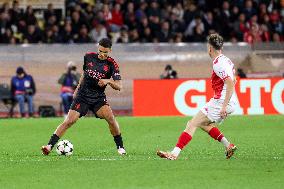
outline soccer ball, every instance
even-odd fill
[[[66,140],[62,140],[57,144],[56,151],[58,155],[62,155],[69,156],[73,154],[73,145],[70,141]]]

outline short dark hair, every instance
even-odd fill
[[[223,37],[218,34],[214,33],[216,34],[211,34],[207,37],[207,41],[212,47],[213,45],[213,48],[217,50],[221,50],[223,46]]]
[[[99,41],[99,45],[106,48],[111,48],[112,46],[112,41],[111,40],[107,38],[104,38]]]
[[[25,72],[24,68],[20,66],[20,68],[19,66],[16,70],[16,72],[19,76],[21,74],[25,74]]]

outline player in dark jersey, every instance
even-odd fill
[[[89,109],[99,118],[105,119],[109,126],[110,131],[114,138],[115,143],[119,154],[122,155],[126,154],[123,144],[122,138],[118,123],[115,118],[110,107],[107,102],[105,93],[105,89],[108,85],[116,90],[121,90],[121,78],[118,64],[110,57],[108,55],[111,51],[112,43],[109,39],[105,38],[99,41],[98,53],[93,53],[93,52],[85,54],[84,58],[83,73],[81,77],[78,85],[74,93],[74,99],[69,111],[66,119],[59,125],[46,146],[42,146],[42,152],[44,155],[48,155],[54,146],[63,135],[66,131],[69,128],[81,117],[86,115]]]

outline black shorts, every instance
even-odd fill
[[[80,113],[80,117],[85,116],[88,112],[89,110],[93,112],[98,119],[98,117],[96,113],[102,106],[107,105],[108,105],[106,98],[107,97],[99,97],[94,101],[93,99],[92,102],[88,102],[88,100],[82,97],[78,96],[73,100],[73,101],[70,108],[72,110],[74,110]]]

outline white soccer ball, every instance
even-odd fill
[[[57,144],[56,151],[58,155],[60,155],[69,156],[73,154],[73,145],[70,141],[66,140],[62,140]]]

